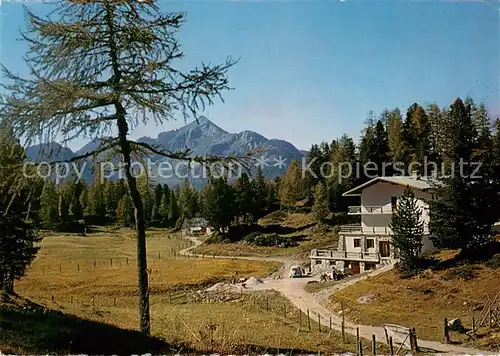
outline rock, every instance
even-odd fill
[[[463,304],[461,305],[466,306],[469,304],[466,300],[464,303],[463,301]]]
[[[456,331],[460,333],[466,332],[465,331],[465,329],[460,319],[459,318],[455,318],[453,319],[449,319],[448,322],[448,326],[449,330]]]
[[[376,299],[376,296],[373,294],[366,294],[357,299],[357,302],[361,304],[366,304],[371,302]]]

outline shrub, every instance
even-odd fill
[[[500,253],[496,253],[491,259],[486,262],[486,265],[491,268],[500,268]]]
[[[282,248],[297,246],[297,242],[285,237],[275,234],[260,234],[255,232],[246,236],[243,240],[244,243],[259,246],[273,246],[284,247]]]
[[[471,280],[475,278],[476,276],[476,272],[472,266],[466,265],[468,266],[463,266],[458,268],[452,269],[446,272],[446,274],[442,277],[446,280],[451,280],[459,278],[465,280]]]

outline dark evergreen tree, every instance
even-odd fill
[[[204,210],[205,216],[217,232],[224,233],[228,229],[235,216],[234,192],[232,187],[228,185],[227,178],[223,177],[224,178],[212,178],[205,195],[204,200]]]
[[[55,184],[51,180],[46,180],[44,185],[40,199],[39,219],[43,228],[52,229],[56,228],[59,222],[59,213],[58,208],[59,200],[58,195]]]
[[[477,146],[476,131],[472,120],[471,107],[466,105],[458,98],[450,107],[448,114],[450,124],[447,132],[449,136],[447,140],[449,146],[444,158],[450,168],[448,174],[440,178],[439,183],[434,191],[435,199],[430,202],[430,226],[431,238],[436,246],[442,248],[459,248],[463,256],[471,257],[475,251],[491,240],[491,229],[498,216],[495,206],[498,195],[495,185],[496,178],[491,175],[490,164],[485,164],[476,172],[476,166],[471,164],[474,160],[474,153]]]
[[[22,277],[40,249],[37,244],[41,239],[36,233],[32,225],[25,219],[31,190],[34,182],[27,181],[22,178],[22,164],[26,159],[23,149],[13,134],[14,133],[0,122],[0,168],[0,213],[0,288],[4,293],[14,293],[14,281]]]
[[[412,189],[408,185],[403,194],[398,200],[397,210],[393,213],[390,225],[392,230],[391,243],[399,255],[401,267],[406,272],[415,270],[418,264],[419,257],[422,250],[423,245],[424,223],[422,219],[422,211],[418,204],[418,202]]]
[[[175,226],[180,217],[181,217],[179,209],[177,202],[177,197],[174,190],[170,190],[170,196],[168,210],[168,218],[167,216],[168,221],[171,226]],[[163,205],[163,200],[162,203]]]
[[[243,219],[243,222],[249,223],[253,223],[255,218],[257,214],[256,197],[255,192],[247,174],[243,172],[236,182],[234,191],[235,195],[235,202],[236,214]]]

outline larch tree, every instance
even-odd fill
[[[325,187],[322,183],[318,183],[315,189],[314,198],[314,203],[312,207],[312,211],[319,226],[323,226],[329,213],[328,198],[327,192]]]
[[[228,88],[227,71],[235,62],[229,58],[224,64],[210,65],[204,64],[187,72],[175,67],[183,56],[176,33],[184,22],[184,13],[162,13],[156,1],[110,0],[75,1],[59,1],[54,12],[43,18],[26,9],[27,31],[21,35],[29,47],[25,60],[31,76],[23,78],[3,67],[3,94],[0,100],[0,110],[3,118],[11,123],[16,135],[30,142],[37,140],[47,143],[61,137],[64,144],[75,138],[100,139],[100,147],[70,160],[77,161],[106,152],[113,152],[120,157],[136,217],[140,328],[145,334],[150,334],[150,322],[144,208],[132,167],[133,156],[149,154],[204,163],[221,161],[221,157],[195,157],[189,150],[170,152],[146,143],[134,141],[129,138],[131,131],[140,123],[161,124],[180,115],[186,120],[197,115],[208,104],[212,104]],[[242,157],[232,157],[225,159],[233,161]],[[109,137],[109,132],[117,132],[116,136]]]
[[[390,111],[388,115],[387,130],[388,143],[389,149],[389,153],[393,163],[395,163],[403,160],[404,156],[404,145],[402,133],[403,123],[400,110],[395,108],[394,110]]]

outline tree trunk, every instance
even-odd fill
[[[146,243],[144,208],[143,203],[139,192],[137,188],[137,181],[131,170],[131,147],[130,143],[127,139],[129,129],[126,119],[126,111],[121,102],[118,94],[114,103],[117,121],[119,145],[123,156],[125,172],[131,199],[135,208],[135,214],[137,237],[137,253],[138,275],[139,299],[140,325],[140,330],[148,336],[150,333],[149,289],[148,283]],[[115,93],[121,93],[120,83],[122,75],[118,60],[118,50],[115,38],[114,13],[113,6],[105,1],[106,15],[109,33],[109,54],[111,58],[113,75],[112,80],[114,84]]]
[[[131,150],[130,143],[127,139],[128,129],[128,125],[125,118],[125,111],[121,104],[115,104],[117,110],[119,137],[121,151],[123,156],[125,173],[130,193],[131,199],[135,208],[135,220],[137,236],[137,256],[138,276],[139,298],[140,326],[141,331],[147,335],[150,335],[150,322],[148,274],[147,271],[147,254],[145,224],[145,215],[143,202],[137,187],[137,181],[131,169]]]

